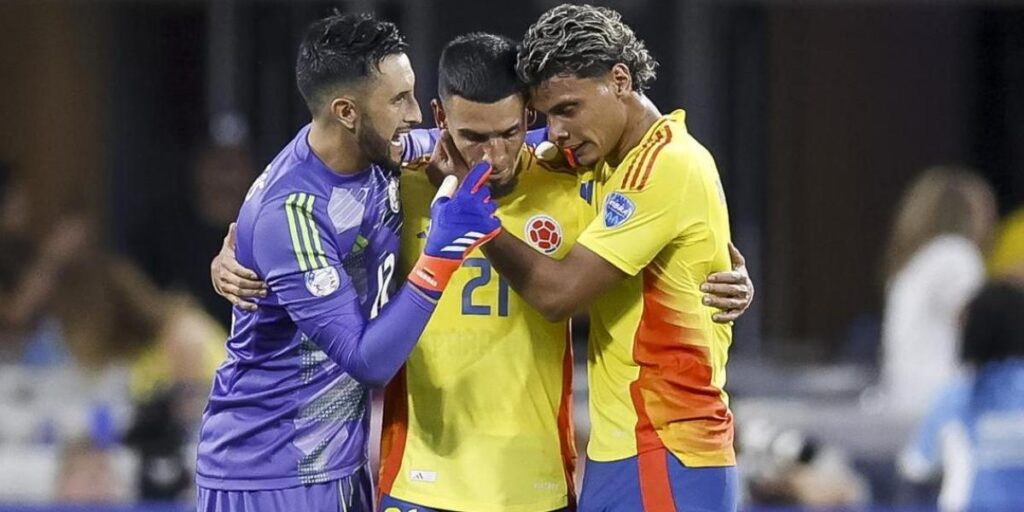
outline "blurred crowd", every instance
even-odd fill
[[[22,176],[11,165],[0,168],[0,399],[0,498],[9,502],[122,502],[140,500],[191,500],[195,437],[214,370],[222,361],[231,308],[210,287],[209,264],[258,169],[244,146],[211,144],[197,150],[190,168],[188,201],[168,197],[137,224],[147,229],[130,235],[124,254],[111,251],[99,220],[82,211],[63,211],[49,231],[35,231]],[[944,510],[961,510],[981,499],[1011,499],[1024,477],[1024,207],[998,220],[993,190],[971,169],[949,166],[924,170],[908,188],[893,217],[879,287],[884,289],[885,301],[874,383],[865,386],[857,407],[913,424],[913,433],[898,441],[905,449],[889,458],[894,472],[909,486],[925,486],[913,499],[940,504]],[[840,443],[823,441],[808,431],[738,412],[738,442],[747,503],[831,505],[871,502],[873,486]]]
[[[168,197],[167,203],[154,205],[145,233],[132,235],[128,255],[111,252],[98,219],[84,211],[63,211],[50,231],[39,233],[27,205],[29,195],[21,176],[10,165],[0,168],[0,393],[0,495],[6,501],[119,502],[141,500],[190,500],[193,477],[195,435],[214,372],[223,359],[230,309],[209,287],[209,264],[256,171],[245,147],[213,145],[197,150],[189,177],[192,190],[185,202]]]

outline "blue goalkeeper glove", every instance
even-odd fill
[[[501,231],[501,225],[495,214],[497,205],[491,201],[490,190],[486,183],[493,169],[488,163],[484,162],[477,165],[470,171],[456,190],[457,180],[454,176],[448,176],[441,185],[431,207],[431,222],[424,251],[409,276],[409,280],[435,298],[440,296],[451,277],[465,258],[477,247],[496,237]]]

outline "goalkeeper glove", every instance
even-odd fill
[[[501,225],[495,214],[497,206],[490,198],[490,190],[486,183],[491,173],[491,166],[485,161],[473,167],[456,191],[457,179],[453,176],[446,177],[433,201],[431,208],[431,222],[424,250],[409,276],[409,280],[434,298],[439,298],[447,283],[466,257],[477,247],[497,236],[501,231]]]

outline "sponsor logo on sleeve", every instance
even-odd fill
[[[308,291],[313,295],[319,297],[323,297],[329,295],[338,289],[340,285],[340,278],[336,268],[328,267],[307,271],[305,274],[305,284]]]
[[[609,228],[613,228],[619,226],[624,223],[634,215],[636,207],[632,200],[617,191],[607,196],[605,203],[604,224]]]

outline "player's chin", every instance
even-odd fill
[[[395,137],[388,141],[387,148],[388,158],[390,162],[396,165],[400,164],[401,162],[404,151],[404,146],[401,139],[401,134],[396,134]]]
[[[491,191],[492,198],[499,198],[508,194],[514,190],[517,182],[517,178],[514,172],[509,172],[507,176],[503,176],[497,179],[492,175],[491,179],[488,180],[488,185]]]

